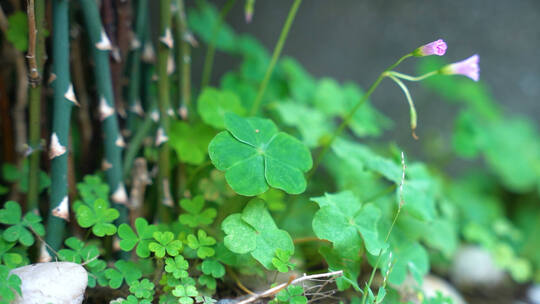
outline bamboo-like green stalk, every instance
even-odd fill
[[[125,145],[123,140],[119,132],[117,117],[114,107],[114,99],[113,88],[109,63],[109,53],[111,49],[111,45],[102,26],[98,8],[94,0],[80,0],[80,2],[90,43],[91,54],[95,64],[95,70],[94,75],[98,93],[100,117],[104,125],[105,155],[104,166],[107,182],[112,193],[111,198],[114,203],[114,207],[121,213],[118,222],[123,223],[128,222],[127,196],[123,182],[122,159],[122,150]]]
[[[203,67],[203,71],[201,85],[201,91],[208,85],[211,77],[213,65],[215,50],[215,42],[220,29],[228,13],[232,8],[237,0],[228,0],[227,2],[221,10],[218,22],[214,27],[212,37],[210,42],[208,45],[204,63]]]
[[[250,111],[250,115],[256,115],[263,96],[275,66],[280,55],[283,47],[288,35],[291,25],[295,18],[298,9],[302,1],[303,0],[295,0],[290,10],[287,18],[280,35],[278,42],[275,47],[273,53],[270,64],[267,69],[264,77],[259,88],[257,95]]]
[[[52,33],[52,58],[53,62],[52,73],[56,78],[52,81],[53,93],[53,116],[51,140],[49,154],[51,161],[51,174],[50,209],[46,229],[46,241],[54,251],[61,247],[63,241],[65,224],[69,217],[67,168],[68,152],[68,140],[71,112],[72,107],[75,101],[70,79],[69,42],[69,0],[53,0],[52,5],[53,28]]]
[[[135,134],[141,115],[143,114],[140,99],[140,81],[141,59],[142,48],[145,38],[147,24],[148,0],[138,0],[136,10],[135,35],[132,45],[131,59],[131,63],[128,67],[128,76],[130,80],[128,85],[127,94],[128,111],[127,122],[127,127],[131,135]]]
[[[178,82],[178,87],[181,91],[180,96],[180,101],[178,104],[178,113],[182,119],[187,119],[190,112],[191,100],[191,47],[188,40],[190,35],[187,24],[187,20],[185,12],[184,0],[176,0],[177,4],[177,10],[174,18],[178,27],[176,40],[180,43],[176,61],[179,66],[180,64]]]
[[[159,122],[160,122],[155,143],[159,146],[158,173],[158,213],[163,221],[169,216],[164,207],[167,206],[173,207],[170,189],[170,151],[168,142],[169,126],[169,115],[172,111],[170,104],[170,100],[168,66],[169,57],[173,46],[173,40],[171,26],[171,0],[161,0],[160,5],[159,36],[157,59],[158,87],[158,103],[160,115]]]
[[[39,178],[41,142],[41,93],[42,85],[41,76],[43,68],[45,47],[44,49],[45,36],[44,33],[45,27],[44,23],[45,7],[45,0],[29,0],[27,8],[28,13],[29,43],[29,49],[28,53],[30,86],[29,93],[29,147],[30,151],[29,162],[29,172],[27,206],[29,210],[37,210],[38,206],[39,184]]]

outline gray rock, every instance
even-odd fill
[[[9,273],[19,276],[22,282],[21,286],[22,296],[17,295],[16,299],[11,304],[43,304],[47,303],[62,304],[78,304],[82,303],[88,280],[88,275],[84,267],[78,264],[69,262],[49,262],[47,263],[39,263],[25,266],[14,269]]]
[[[528,288],[527,293],[527,297],[531,304],[540,304],[540,284],[535,284]]]
[[[478,246],[464,246],[458,250],[454,258],[450,274],[453,283],[460,288],[468,289],[473,288],[494,288],[502,284],[506,277],[505,272],[496,265],[490,253]]]

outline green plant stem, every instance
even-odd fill
[[[250,111],[250,116],[256,115],[267,86],[275,66],[280,55],[283,47],[288,35],[291,26],[295,18],[298,9],[302,1],[303,0],[295,0],[289,11],[289,13],[280,35],[279,39],[274,49],[272,57],[262,82],[261,83],[256,97]]]
[[[381,261],[382,257],[383,250],[381,249],[378,256],[377,260],[374,266],[367,284],[365,286],[363,291],[362,302],[360,303],[365,304],[366,302],[368,293],[368,289],[371,285],[373,281],[376,271]],[[393,221],[385,238],[385,243],[387,242],[399,215],[401,210],[401,203],[393,219]]]
[[[48,218],[46,229],[46,241],[52,249],[57,251],[61,246],[63,241],[65,224],[69,215],[65,213],[63,202],[67,203],[68,199],[67,160],[68,162],[68,140],[72,103],[64,96],[70,86],[69,35],[69,1],[63,0],[53,0],[52,5],[52,16],[53,20],[52,33],[52,58],[54,62],[52,66],[52,72],[57,78],[52,82],[53,92],[53,120],[52,127],[50,156],[51,160],[51,186],[49,206],[50,211]],[[52,144],[58,139],[59,146],[53,147]],[[49,253],[52,253],[49,248]]]
[[[314,163],[313,169],[308,173],[308,179],[313,175],[319,166],[324,156],[334,141],[343,131],[349,124],[354,115],[359,108],[363,105],[385,77],[387,72],[392,70],[396,67],[403,61],[413,55],[410,53],[399,59],[393,64],[383,71],[377,78],[374,83],[370,86],[368,90],[355,105],[349,112],[345,117],[342,122],[334,132],[328,141],[323,144],[321,151],[318,155]]]
[[[135,158],[137,155],[144,139],[152,130],[155,124],[148,114],[142,124],[138,127],[137,131],[131,139],[129,145],[126,150],[125,157],[124,155],[123,173],[124,179],[128,178]]]
[[[201,91],[208,85],[211,77],[214,58],[215,50],[215,45],[218,33],[227,15],[234,5],[237,0],[228,0],[220,12],[218,23],[215,25],[210,43],[208,45],[204,63],[201,84]]]
[[[172,44],[171,29],[171,0],[162,0],[160,3],[160,22],[159,26],[160,40],[158,43],[158,53],[157,57],[158,61],[157,69],[158,75],[158,103],[160,115],[160,125],[158,131],[159,158],[158,163],[158,213],[162,220],[169,218],[169,213],[165,210],[164,206],[173,206],[172,202],[170,188],[170,153],[168,141],[164,136],[168,136],[169,132],[169,112],[171,111],[169,89],[169,80],[167,66]],[[162,135],[163,140],[159,139],[160,135]],[[166,41],[167,37],[171,41]]]
[[[41,140],[41,92],[42,88],[41,76],[44,62],[45,46],[45,37],[44,33],[45,27],[44,23],[45,5],[44,0],[29,0],[27,8],[28,12],[29,34],[29,49],[28,54],[30,71],[29,72],[30,85],[29,94],[29,147],[30,151],[29,168],[27,206],[29,210],[36,210],[38,207],[39,183]]]
[[[148,4],[147,0],[138,0],[136,10],[135,33],[134,39],[139,43],[132,51],[131,56],[131,63],[128,67],[128,76],[130,80],[128,85],[127,94],[128,111],[127,122],[127,127],[131,135],[136,132],[140,118],[142,108],[140,100],[140,85],[141,63],[142,46],[144,45],[145,34],[147,29],[147,8]]]
[[[434,70],[436,71],[429,72],[423,75],[417,76],[412,76],[393,71],[388,71],[387,74],[392,75],[399,78],[406,80],[415,82],[420,81],[432,76],[440,74],[440,70]]]
[[[404,83],[399,79],[390,73],[385,74],[391,79],[398,85],[405,95],[410,108],[410,124],[412,132],[412,136],[416,139],[418,139],[418,138],[415,133],[415,130],[417,126],[417,114],[414,103],[408,89]]]
[[[115,208],[119,211],[120,215],[117,221],[119,223],[127,223],[129,219],[127,205],[127,196],[123,182],[122,159],[123,140],[119,132],[117,117],[114,107],[115,104],[109,59],[110,42],[107,49],[107,45],[103,43],[105,34],[102,26],[98,8],[94,0],[80,0],[80,2],[90,43],[91,54],[95,64],[95,70],[94,74],[98,95],[100,116],[104,125],[105,153],[105,160],[108,167],[105,172],[108,184],[112,194],[111,199],[114,203]]]
[[[175,17],[178,26],[177,35],[177,40],[180,44],[176,62],[180,65],[178,81],[178,87],[181,91],[181,96],[178,105],[178,113],[182,119],[187,119],[190,112],[191,100],[191,47],[188,41],[188,35],[190,35],[188,28],[185,11],[184,0],[176,0],[178,8]]]

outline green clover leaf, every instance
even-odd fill
[[[217,214],[216,209],[212,208],[208,208],[203,210],[204,204],[204,200],[203,196],[199,195],[192,199],[183,199],[180,201],[180,205],[184,210],[188,212],[187,214],[181,214],[179,217],[180,224],[181,223],[188,226],[194,228],[199,226],[208,225],[212,223]]]
[[[59,260],[77,263],[85,263],[89,271],[88,280],[88,286],[94,288],[97,282],[102,286],[106,286],[109,282],[105,275],[106,263],[98,258],[100,254],[99,248],[95,245],[86,244],[75,237],[67,238],[64,243],[69,249],[65,248],[58,251]]]
[[[387,244],[379,237],[377,227],[381,214],[380,210],[372,204],[368,204],[362,205],[356,197],[350,191],[346,191],[335,194],[326,194],[322,197],[312,198],[312,200],[319,204],[320,208],[315,215],[312,223],[313,229],[318,238],[330,240],[337,249],[346,252],[358,252],[362,244],[362,240],[368,252],[373,255],[379,255],[380,251],[387,248]]]
[[[186,239],[187,245],[192,249],[197,250],[197,256],[202,259],[213,256],[215,254],[215,250],[210,247],[216,243],[215,239],[207,235],[206,231],[198,229],[197,236],[189,234]]]
[[[276,269],[280,272],[287,272],[290,270],[294,269],[295,264],[289,262],[291,255],[292,254],[288,251],[284,250],[280,248],[277,248],[275,253],[275,257],[272,259],[272,263]]]
[[[234,253],[242,254],[249,253],[267,269],[272,269],[273,266],[272,261],[274,254],[278,248],[294,254],[294,247],[293,242],[290,236],[286,231],[278,229],[275,223],[267,209],[263,200],[257,198],[250,201],[241,214],[232,214],[225,219],[222,224],[222,229],[226,234],[224,241],[226,247]]]
[[[298,304],[306,304],[307,302],[307,298],[303,295],[304,291],[302,287],[302,286],[295,285],[291,285],[286,289],[282,290],[276,295],[276,299],[277,299],[279,303]]]
[[[245,115],[245,110],[242,105],[240,99],[234,92],[225,90],[224,92],[217,89],[207,87],[202,91],[197,100],[198,112],[204,122],[218,129],[224,129],[226,124],[224,116],[228,111],[240,115]]]
[[[184,304],[189,304],[194,303],[194,301],[193,297],[195,297],[199,295],[198,291],[194,285],[184,284],[186,285],[180,285],[176,286],[174,290],[172,292],[173,295],[179,298],[179,303]]]
[[[124,280],[128,283],[138,280],[142,277],[141,271],[137,268],[135,263],[130,261],[118,260],[114,265],[116,269],[110,268],[105,271],[105,276],[109,281],[109,286],[114,289],[119,288]]]
[[[34,242],[34,237],[31,231],[32,231],[41,236],[43,236],[45,232],[44,226],[41,223],[41,217],[32,212],[29,212],[21,219],[22,212],[19,204],[13,201],[5,202],[4,209],[0,209],[0,224],[12,225],[4,231],[2,235],[5,240],[9,242],[19,242],[25,246],[31,246]]]
[[[210,275],[215,278],[220,278],[224,276],[225,274],[225,268],[221,263],[214,259],[205,259],[202,264],[201,268],[204,274],[209,275]]]
[[[14,268],[22,264],[23,262],[23,258],[21,254],[12,252],[8,252],[17,244],[14,242],[7,242],[2,238],[0,238],[0,258],[3,263],[4,264],[10,268]]]
[[[217,284],[216,279],[210,275],[201,275],[198,279],[199,284],[203,286],[207,286],[210,289],[215,290],[217,286]]]
[[[239,194],[249,196],[257,195],[267,191],[269,186],[283,190],[291,194],[300,194],[306,189],[306,182],[304,175],[312,166],[312,159],[308,148],[295,138],[283,132],[279,132],[276,126],[271,120],[259,118],[244,118],[228,112],[225,116],[225,125],[228,131],[224,131],[216,135],[208,147],[210,157],[217,170],[226,171],[225,176],[227,181],[233,190]]]
[[[150,251],[155,253],[156,257],[160,258],[164,257],[166,253],[170,256],[177,256],[182,248],[182,242],[174,239],[174,234],[169,231],[161,232],[157,231],[153,233],[153,238],[158,242],[151,242],[148,247]]]
[[[147,279],[142,279],[144,280],[136,280],[131,282],[129,289],[129,291],[139,299],[149,299],[153,296],[154,292],[154,284]]]
[[[129,295],[126,299],[121,301],[120,303],[123,304],[149,304],[153,303],[149,300],[147,299],[139,299],[133,295]],[[112,301],[111,303],[113,303]]]
[[[172,121],[169,134],[169,142],[171,146],[175,151],[179,159],[183,162],[196,165],[202,164],[205,161],[207,153],[208,145],[211,140],[216,133],[216,131],[210,127],[202,123],[191,124],[181,121]]]
[[[149,244],[153,239],[153,233],[157,231],[157,227],[153,225],[149,225],[147,221],[143,218],[137,218],[135,221],[135,229],[137,233],[135,233],[131,227],[127,224],[123,223],[118,228],[118,235],[120,238],[120,248],[125,251],[131,251],[137,244],[136,251],[137,255],[142,258],[146,258],[150,256],[150,252],[148,248]]]
[[[83,180],[83,182],[77,184],[77,188],[82,199],[85,203],[90,204],[99,199],[103,199],[107,200],[108,198],[109,188],[107,184],[103,182],[99,176],[90,175],[86,175]]]
[[[187,271],[189,267],[189,265],[188,261],[186,261],[182,255],[177,255],[174,259],[172,258],[167,258],[165,261],[166,265],[165,266],[165,271],[172,274],[174,278],[179,279],[188,277],[189,275]]]
[[[93,234],[99,237],[102,237],[106,235],[114,235],[116,232],[116,226],[112,222],[119,217],[119,212],[113,208],[109,208],[109,204],[107,200],[101,198],[96,200],[91,204],[80,204],[76,210],[76,217],[78,222],[81,227],[86,228],[92,227]]]
[[[4,265],[0,265],[0,300],[5,301],[4,303],[11,303],[12,300],[14,300],[16,295],[15,292],[20,295],[22,294],[21,287],[20,288],[22,282],[20,278],[16,275],[10,274],[10,268]]]
[[[218,302],[218,301],[208,296],[198,296],[196,297],[196,301],[197,303],[208,304],[212,304]]]

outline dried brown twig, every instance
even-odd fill
[[[272,296],[283,289],[290,285],[297,284],[304,281],[316,279],[321,278],[337,276],[343,276],[343,270],[337,271],[319,274],[309,275],[309,276],[304,274],[303,276],[295,279],[289,282],[280,284],[261,293],[255,294],[248,298],[244,300],[237,303],[238,304],[244,304],[251,303],[261,298]]]

